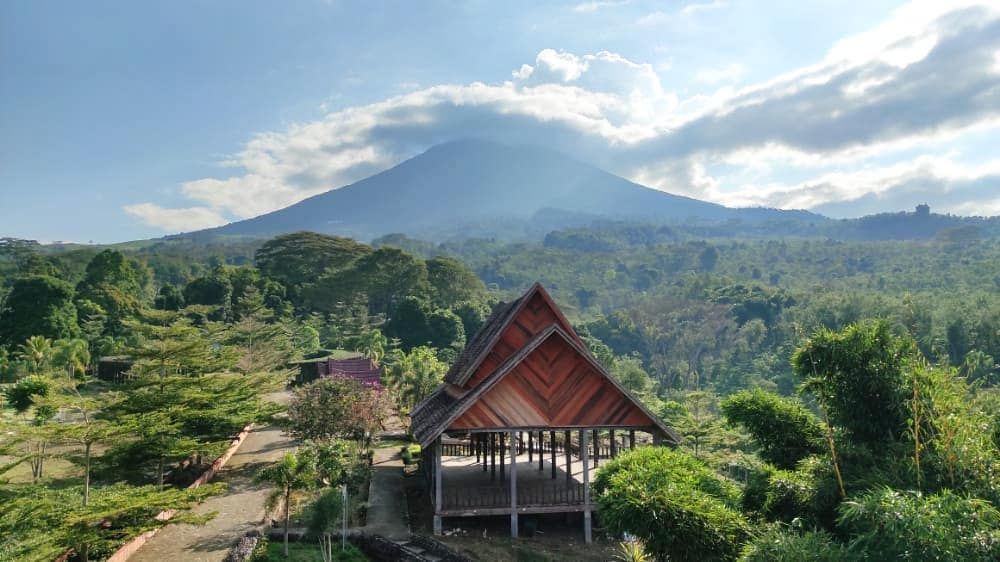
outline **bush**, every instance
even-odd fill
[[[773,470],[768,476],[767,485],[760,511],[769,519],[790,522],[797,518],[812,526],[833,527],[839,498],[836,481],[829,460],[822,457],[810,457],[803,460],[795,471]]]
[[[759,454],[762,459],[781,468],[790,469],[806,456],[822,452],[823,429],[818,419],[800,403],[759,389],[737,392],[719,403],[728,424],[742,426],[760,446]]]
[[[700,461],[682,452],[665,448],[651,447],[629,452],[609,462],[598,471],[593,487],[602,524],[615,535],[628,533],[641,539],[653,555],[662,558],[669,556],[673,560],[734,560],[749,535],[749,523],[733,508],[740,498],[736,487],[719,477]]]
[[[834,541],[828,533],[820,531],[814,531],[799,533],[776,525],[745,546],[739,560],[743,562],[778,562],[785,561],[808,562],[847,562],[853,559],[843,545]]]
[[[935,495],[924,496],[917,492],[903,492],[885,488],[865,494],[855,501],[845,502],[840,509],[839,528],[853,537],[848,547],[859,558],[874,560],[936,560],[995,561],[1000,559],[1000,512],[984,500],[962,497],[947,490]]]

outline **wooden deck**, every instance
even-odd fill
[[[497,464],[496,480],[492,480],[490,467],[484,472],[481,464],[477,463],[475,455],[445,456],[442,460],[442,503],[441,516],[472,516],[509,514],[511,510],[509,458],[505,458],[505,468],[503,477]],[[583,466],[574,455],[572,461],[570,478],[567,482],[564,452],[556,455],[557,464],[556,477],[552,478],[550,455],[545,456],[542,470],[538,471],[538,455],[533,455],[533,462],[529,463],[527,453],[517,455],[517,513],[554,513],[584,511]],[[595,471],[591,462],[591,474]]]

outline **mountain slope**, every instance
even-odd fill
[[[485,141],[467,140],[441,144],[392,168],[358,182],[307,199],[284,209],[200,233],[229,235],[268,236],[302,229],[367,239],[395,231],[437,238],[460,232],[468,235],[472,231],[502,231],[512,225],[556,219],[554,227],[588,223],[597,218],[630,219],[669,222],[691,219],[714,222],[735,219],[753,222],[776,219],[824,220],[808,212],[765,209],[733,209],[648,188],[550,150],[523,146],[509,146]]]

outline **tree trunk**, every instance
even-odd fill
[[[90,461],[91,443],[85,443],[85,464],[84,487],[83,507],[87,507],[89,500],[90,476]]]
[[[290,495],[291,489],[287,487],[285,492],[284,523],[284,554],[286,558],[289,556],[288,544],[290,511]]]
[[[162,490],[164,486],[164,457],[160,455],[158,465],[158,482],[160,490]]]

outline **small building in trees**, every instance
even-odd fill
[[[96,371],[97,378],[101,380],[118,384],[123,383],[127,379],[134,364],[134,360],[128,356],[103,356],[98,359]]]
[[[444,518],[455,517],[510,515],[511,536],[518,537],[518,517],[525,514],[582,513],[585,541],[591,541],[591,472],[604,459],[614,457],[619,451],[638,446],[637,432],[645,443],[676,445],[681,438],[625,389],[596,361],[542,285],[537,283],[518,299],[498,307],[468,344],[439,387],[411,412],[411,431],[422,447],[423,463],[433,504],[435,533],[441,533]]]
[[[380,385],[381,367],[375,364],[372,360],[358,353],[339,357],[334,355],[319,358],[302,360],[295,362],[299,367],[298,383],[305,383],[325,377],[339,377],[353,379],[370,386]]]

